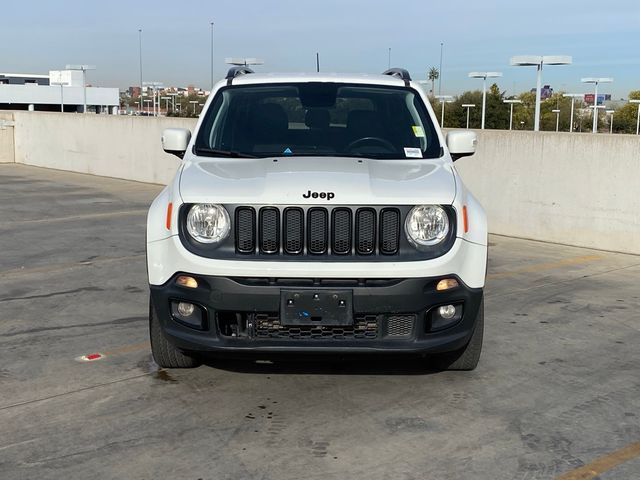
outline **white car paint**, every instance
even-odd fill
[[[471,288],[482,288],[485,283],[487,255],[487,223],[484,211],[478,202],[466,189],[455,169],[437,120],[426,94],[419,84],[411,82],[410,86],[420,95],[436,128],[444,153],[440,159],[373,160],[333,157],[285,157],[256,159],[196,157],[191,151],[203,117],[199,120],[175,179],[154,201],[149,211],[147,226],[147,254],[149,283],[160,286],[179,271],[199,275],[302,278],[312,276],[318,278],[416,278],[456,274]],[[199,257],[184,248],[178,236],[177,217],[181,203],[209,203],[228,204],[281,205],[403,205],[436,204],[452,205],[456,209],[458,238],[449,252],[442,256],[431,260],[397,262],[319,262],[222,260]],[[404,81],[394,77],[382,75],[263,75],[249,74],[234,78],[233,85],[312,81],[404,86]],[[306,198],[302,195],[309,191],[332,191],[335,195],[333,200]],[[227,82],[219,82],[202,110],[207,111],[216,93]],[[469,230],[465,232],[463,217],[463,208],[467,210]],[[167,228],[167,208],[171,203],[170,228]]]

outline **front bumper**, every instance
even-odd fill
[[[336,353],[359,352],[419,353],[423,354],[453,351],[465,346],[473,332],[483,293],[483,288],[469,288],[459,279],[459,287],[442,292],[436,291],[437,282],[443,278],[457,278],[453,275],[442,277],[391,279],[279,279],[191,275],[198,280],[198,287],[193,289],[175,285],[176,274],[162,285],[150,285],[152,301],[165,336],[180,349],[191,352],[287,352]],[[302,292],[321,292],[333,291],[348,292],[352,301],[353,325],[331,325],[321,322],[316,325],[285,325],[281,313],[281,290],[294,290]],[[201,329],[193,328],[180,321],[175,314],[175,302],[188,302],[197,306],[204,316]],[[433,313],[437,307],[451,304],[461,307],[460,318],[443,328],[434,331]]]

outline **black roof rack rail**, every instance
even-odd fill
[[[399,78],[403,80],[407,86],[412,79],[409,73],[406,69],[400,68],[391,68],[383,72],[383,75],[388,75],[393,76]]]
[[[255,72],[252,69],[245,66],[236,66],[229,69],[227,74],[225,78],[227,81],[227,85],[231,85],[233,79],[240,75],[247,74],[251,74]]]

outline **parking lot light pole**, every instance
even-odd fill
[[[597,106],[598,102],[598,85],[601,83],[609,83],[613,82],[613,78],[607,77],[597,78],[591,77],[586,78],[581,78],[582,83],[587,83],[595,85],[594,99],[594,106]],[[592,133],[597,133],[598,113],[597,108],[594,108],[593,128]]]
[[[572,56],[539,56],[525,55],[523,56],[515,56],[510,59],[510,64],[513,66],[535,66],[537,70],[536,97],[534,125],[534,131],[539,131],[540,127],[540,114],[541,100],[542,78],[542,71],[543,65],[568,65],[572,63]]]
[[[82,71],[83,81],[83,95],[84,99],[83,104],[83,113],[87,113],[87,109],[86,86],[86,71],[90,70],[94,70],[97,68],[92,65],[67,65],[65,69],[70,70]]]
[[[613,132],[613,123],[615,110],[606,110],[606,114],[610,115],[610,134],[614,133]]]
[[[193,113],[195,116],[196,112],[196,105],[200,102],[196,101],[189,101],[189,103],[193,105]]]
[[[472,72],[467,75],[471,78],[479,78],[483,79],[483,85],[482,108],[482,114],[481,129],[485,129],[486,103],[486,82],[487,78],[495,78],[502,77],[502,72]]]
[[[575,98],[584,98],[584,94],[563,94],[563,97],[567,97],[571,98],[571,104],[570,123],[569,132],[573,132],[574,109]]]
[[[514,99],[510,100],[504,100],[504,103],[509,104],[510,104],[510,115],[509,126],[509,130],[512,130],[513,118],[514,105],[517,104],[521,104],[522,102],[523,101],[517,99]]]
[[[630,102],[629,103],[637,104],[638,106],[637,116],[636,135],[640,135],[640,99],[632,99],[628,101]]]
[[[559,121],[560,109],[553,109],[551,112],[556,114],[556,132],[560,131],[559,130]]]
[[[466,122],[466,129],[469,129],[470,109],[472,108],[475,108],[476,105],[474,104],[463,104],[462,107],[467,109]]]
[[[445,103],[452,103],[453,101],[453,96],[447,95],[437,95],[436,98],[438,98],[441,102],[442,107],[441,108],[441,127],[444,128],[445,110]]]

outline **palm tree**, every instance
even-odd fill
[[[435,81],[439,78],[440,74],[439,70],[435,67],[431,67],[428,73],[428,78],[432,83],[431,95],[435,94],[434,93],[435,85]]]

